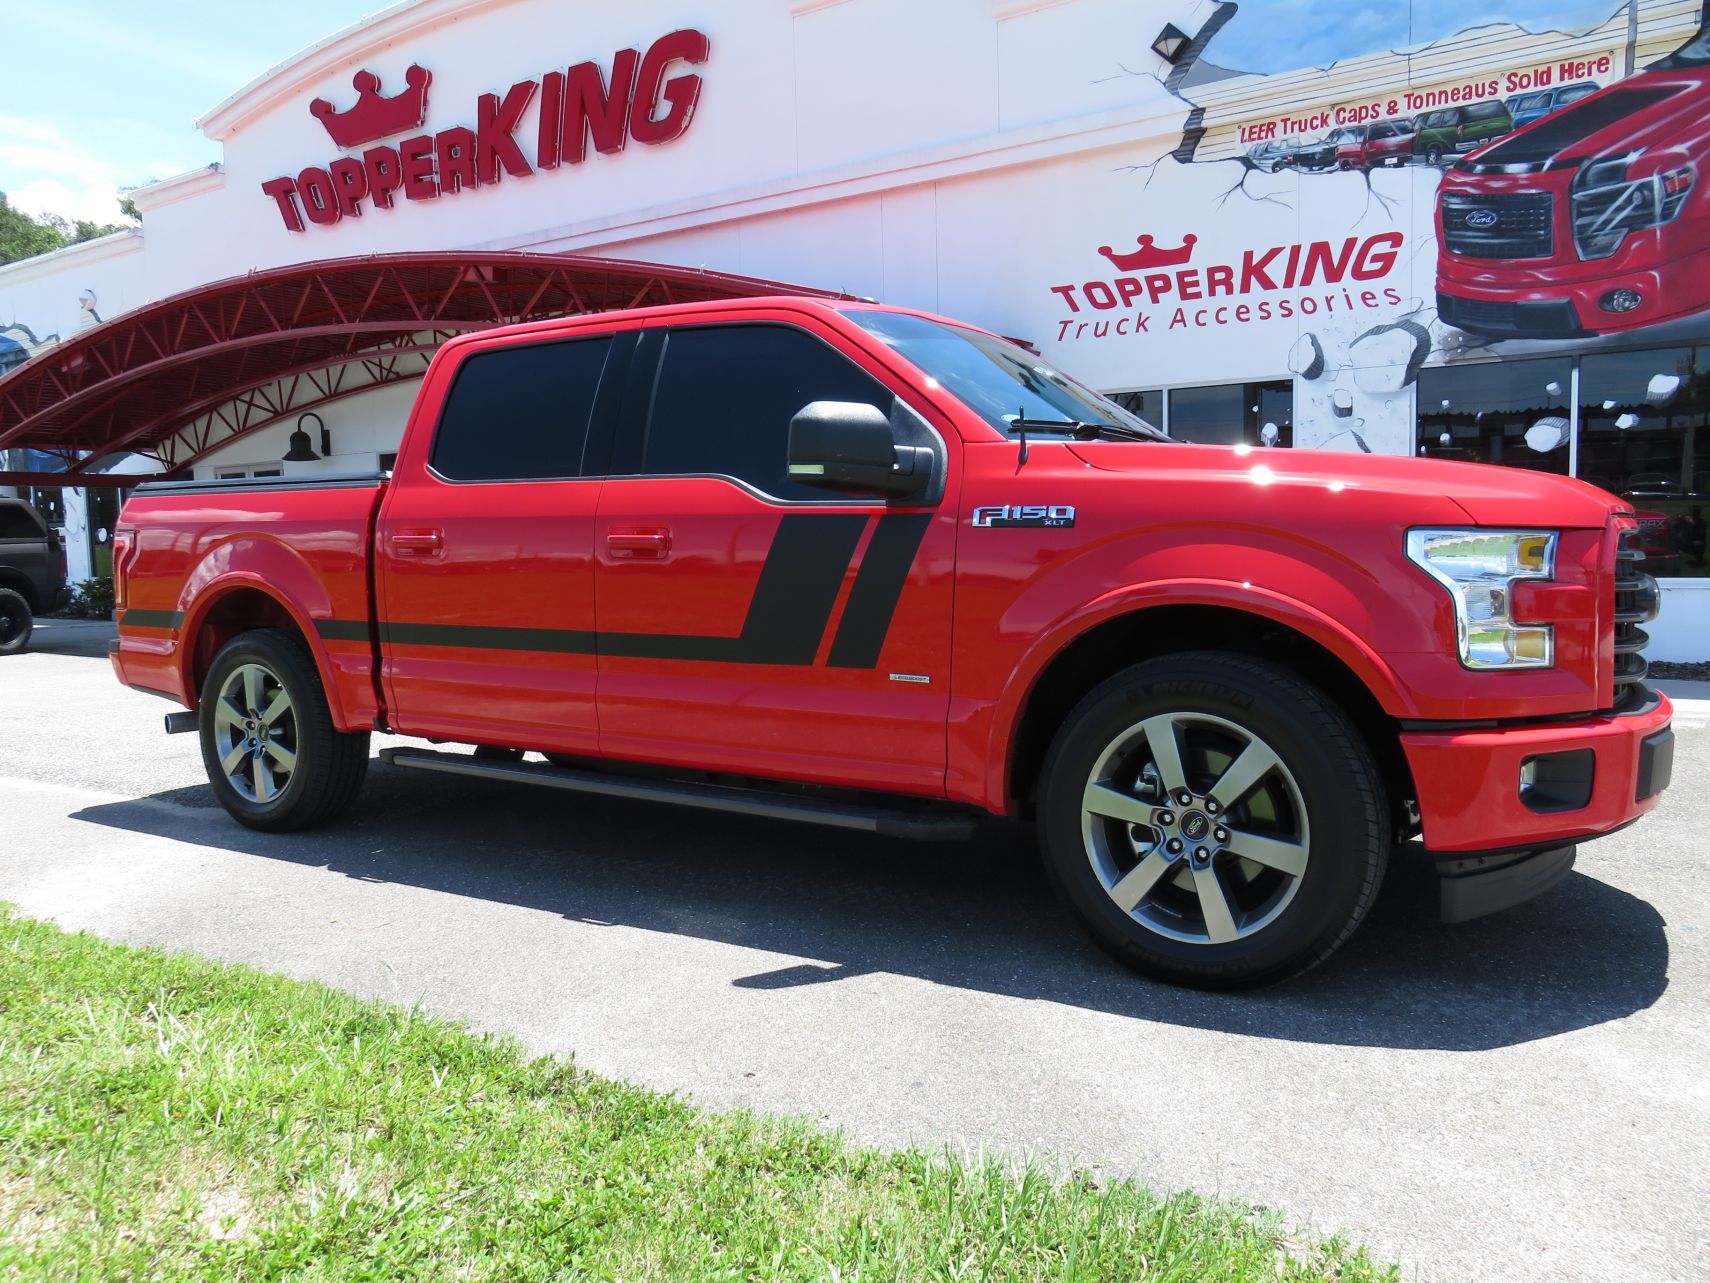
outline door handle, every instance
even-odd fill
[[[400,556],[434,556],[443,551],[444,539],[442,531],[437,529],[400,529],[389,534],[389,542],[394,552]]]
[[[671,545],[671,535],[668,528],[660,526],[615,526],[609,530],[606,539],[609,554],[615,559],[663,558],[669,555]]]

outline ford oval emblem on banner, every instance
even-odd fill
[[[1486,229],[1496,226],[1500,220],[1500,215],[1496,210],[1488,208],[1479,208],[1470,211],[1465,215],[1464,220],[1467,226],[1477,229]]]

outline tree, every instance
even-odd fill
[[[4,193],[0,191],[0,263],[9,263],[124,230],[125,224],[101,224],[82,219],[68,220],[53,213],[34,218],[10,205]]]
[[[4,193],[0,193],[0,263],[8,263],[59,248],[65,243],[56,230],[35,220],[10,205]]]

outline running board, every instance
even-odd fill
[[[967,811],[920,811],[817,799],[806,796],[683,781],[643,779],[536,763],[480,761],[468,755],[407,748],[385,748],[379,754],[381,760],[394,767],[545,786],[564,790],[800,822],[921,841],[961,841],[975,836],[979,817]]]

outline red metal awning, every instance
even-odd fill
[[[715,272],[587,256],[518,252],[385,254],[298,264],[216,282],[118,316],[56,345],[0,378],[0,449],[29,448],[65,459],[65,473],[0,473],[0,484],[130,485],[138,479],[82,470],[122,451],[154,456],[166,472],[179,472],[238,438],[303,412],[376,387],[420,378],[437,347],[456,334],[530,320],[661,304],[771,295],[838,297],[822,291]]]

